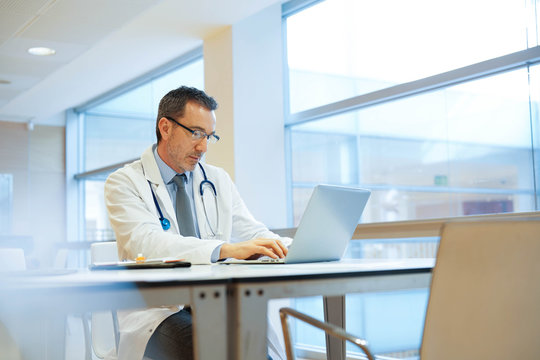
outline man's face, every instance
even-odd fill
[[[186,171],[193,171],[198,162],[207,150],[207,139],[193,140],[191,133],[187,130],[169,120],[162,118],[160,121],[160,127],[162,138],[158,146],[158,153],[165,163],[178,173],[182,173]],[[185,108],[185,112],[183,117],[176,120],[181,124],[193,130],[200,130],[208,134],[215,132],[215,116],[213,112],[194,102],[188,102]]]

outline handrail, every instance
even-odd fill
[[[442,226],[446,223],[450,222],[473,221],[525,221],[536,220],[540,221],[540,210],[533,212],[505,213],[481,215],[441,218],[418,220],[412,220],[388,222],[382,222],[359,224],[353,234],[352,239],[381,239],[396,238],[419,237],[428,237],[439,236]],[[294,237],[297,228],[284,228],[271,230],[281,236]]]

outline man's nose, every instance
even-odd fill
[[[197,151],[205,153],[207,151],[207,147],[208,141],[206,137],[204,137],[198,141],[195,147],[195,148]]]

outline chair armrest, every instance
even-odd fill
[[[325,323],[307,315],[290,308],[285,307],[280,309],[280,316],[284,337],[287,360],[294,360],[295,356],[289,327],[288,315],[294,317],[322,330],[331,335],[350,342],[358,346],[366,355],[369,360],[374,360],[374,357],[368,348],[366,341],[348,333],[342,328],[329,323]]]

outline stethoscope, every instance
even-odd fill
[[[204,179],[199,186],[199,195],[200,195],[207,224],[212,234],[212,236],[217,237],[217,231],[219,228],[219,215],[217,197],[217,193],[215,185],[208,179],[205,171],[201,163],[198,163],[200,169],[201,169]],[[205,187],[209,187],[214,198],[215,209],[216,213],[216,226],[215,228],[211,225],[207,211],[204,199],[204,191]],[[151,184],[150,181],[148,181],[151,191],[156,208],[159,214],[159,220],[164,231],[170,229],[170,221],[164,217]]]

